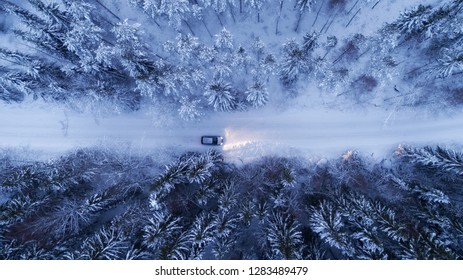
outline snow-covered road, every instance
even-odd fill
[[[463,143],[463,114],[458,116],[425,119],[402,113],[389,118],[387,112],[347,113],[332,111],[287,111],[279,113],[269,110],[233,113],[215,113],[213,117],[200,122],[180,125],[176,127],[154,127],[152,116],[141,112],[100,118],[96,118],[90,114],[82,114],[67,112],[62,109],[51,109],[47,106],[28,105],[31,107],[4,105],[0,111],[0,148],[24,146],[32,150],[39,150],[51,155],[58,154],[74,148],[98,145],[128,146],[139,152],[148,152],[160,148],[172,148],[178,150],[199,150],[207,148],[199,144],[201,135],[225,135],[226,143],[222,148],[230,157],[241,158],[253,158],[268,154],[314,155],[323,156],[337,155],[349,149],[359,150],[363,153],[383,155],[400,143],[443,145]]]

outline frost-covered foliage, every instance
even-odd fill
[[[419,149],[407,146],[398,146],[397,154],[401,156],[409,159],[413,162],[424,166],[429,167],[440,169],[453,173],[460,176],[463,175],[463,154],[450,149],[446,149],[438,146],[435,149],[431,147],[426,147]]]
[[[463,240],[461,176],[451,163],[459,160],[460,153],[449,149],[414,148],[408,147],[399,149],[392,158],[377,162],[369,161],[357,152],[348,151],[339,158],[329,160],[322,166],[295,158],[268,157],[240,166],[224,162],[220,153],[215,150],[200,153],[192,152],[181,155],[163,170],[152,157],[141,158],[99,150],[81,150],[48,163],[4,165],[0,171],[0,194],[6,198],[0,206],[0,259],[7,259],[305,259],[460,259],[463,254]],[[60,183],[67,186],[51,188]]]
[[[301,74],[307,73],[309,69],[309,65],[308,56],[294,39],[292,39],[283,44],[283,56],[280,68],[280,78],[282,82],[285,86],[290,86],[296,83],[299,78]]]
[[[256,81],[246,92],[246,99],[252,106],[257,107],[261,107],[265,105],[268,101],[268,92],[266,88],[264,86],[262,82]]]
[[[335,209],[334,205],[328,202],[322,202],[318,208],[311,208],[310,225],[312,230],[319,235],[321,239],[331,246],[336,248],[340,250],[345,255],[349,257],[353,255],[353,250],[352,246],[349,241],[349,236],[347,232],[343,231],[344,223],[343,224],[341,213]]]
[[[266,230],[267,238],[273,255],[269,256],[273,259],[301,259],[303,247],[302,236],[298,223],[294,219],[294,218],[286,214],[279,212],[273,212],[269,218]]]
[[[300,11],[301,13],[305,11],[307,9],[309,12],[312,8],[317,2],[316,0],[297,0],[296,2],[296,6]]]
[[[271,89],[271,95],[280,94],[275,86],[278,81],[293,93],[308,93],[307,87],[317,86],[321,93],[332,93],[338,104],[394,107],[398,105],[417,106],[458,105],[462,103],[458,93],[463,87],[459,76],[463,71],[461,60],[463,32],[463,19],[460,0],[446,0],[433,6],[421,4],[404,10],[397,19],[368,36],[357,34],[353,36],[334,34],[334,26],[354,24],[363,13],[359,13],[361,4],[371,6],[373,14],[379,12],[377,5],[383,5],[384,1],[355,1],[351,6],[345,1],[296,0],[292,1],[239,0],[134,0],[113,2],[88,0],[67,1],[28,0],[23,2],[5,1],[0,2],[0,11],[8,14],[7,37],[15,39],[0,46],[0,101],[8,103],[40,98],[69,103],[83,109],[99,111],[120,111],[160,106],[166,103],[175,104],[171,115],[190,121],[201,119],[198,108],[206,115],[219,111],[249,110],[272,102],[261,89]],[[407,93],[387,90],[402,82],[407,83],[414,92]],[[220,82],[227,86],[225,91],[207,91],[210,85]],[[358,82],[359,77],[369,77]],[[275,23],[275,32],[270,32]],[[258,88],[251,94],[247,91]],[[244,32],[246,26],[253,26]]]
[[[437,77],[445,78],[455,73],[463,71],[463,49],[459,49],[453,50],[447,49],[443,49],[443,53],[442,57],[438,61],[439,65],[435,71]]]
[[[222,27],[214,36],[203,17],[214,11],[220,21],[225,20],[225,12],[229,11],[235,22],[234,9],[239,2],[233,1],[173,1],[169,0],[155,1],[127,1],[132,5],[146,13],[151,19],[148,24],[141,17],[139,22],[127,19],[123,8],[117,10],[110,4],[99,1],[84,0],[74,1],[61,0],[54,2],[29,0],[29,5],[18,5],[8,1],[0,2],[0,9],[17,18],[22,25],[14,26],[19,44],[28,43],[19,51],[0,46],[0,58],[7,63],[0,65],[0,100],[8,102],[19,102],[30,96],[69,102],[84,102],[91,105],[84,107],[96,109],[101,104],[113,106],[115,110],[126,109],[136,110],[144,103],[149,104],[151,100],[166,99],[171,103],[177,104],[180,117],[186,120],[194,120],[200,117],[199,104],[210,104],[212,108],[202,107],[203,111],[244,109],[243,105],[235,106],[236,97],[230,91],[244,91],[257,75],[266,84],[270,73],[262,63],[263,58],[259,56],[240,57],[240,51],[253,48],[244,40],[240,44],[235,41],[232,33],[221,21]],[[209,88],[211,81],[225,82],[225,91],[212,89],[212,96],[203,95],[205,88]],[[213,39],[194,36],[200,21]],[[167,36],[157,36],[152,39],[151,27],[163,29]],[[248,3],[250,8],[261,9],[263,1]],[[254,75],[242,76],[243,70]],[[245,104],[245,97],[240,97],[240,103]]]
[[[203,114],[201,111],[201,107],[199,106],[200,100],[191,100],[187,97],[182,97],[180,101],[181,105],[179,112],[181,118],[188,121],[195,120],[202,116]]]
[[[408,35],[417,35],[421,33],[426,31],[426,29],[430,23],[429,17],[432,6],[419,5],[408,11],[402,12],[400,18],[395,22],[395,26],[401,34]]]
[[[209,105],[213,107],[215,111],[229,111],[233,109],[236,105],[236,99],[232,90],[231,84],[225,81],[219,80],[214,82],[207,85],[204,95],[207,99]]]

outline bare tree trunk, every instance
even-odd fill
[[[357,4],[358,4],[359,0],[357,0],[352,7],[351,7],[347,13],[348,14],[354,9]]]
[[[333,17],[326,28],[324,32],[326,33],[334,21],[338,14],[340,10],[340,8],[334,15]]]
[[[314,26],[318,18],[322,8],[324,4],[324,0],[323,0],[320,6],[320,7],[317,12],[316,16],[312,25],[312,27]]]
[[[222,21],[218,12],[216,10],[215,12],[221,26],[222,27],[224,27],[224,25]]]
[[[281,13],[282,11],[284,0],[280,0],[280,4],[279,11],[277,18],[276,23],[275,35],[278,35],[279,22],[281,17]]]
[[[298,17],[294,31],[297,32],[298,32],[298,27],[299,29],[300,22],[302,18],[302,16],[304,12],[303,11],[298,13]]]
[[[183,20],[182,20],[188,28],[193,36],[196,36],[189,23],[187,22],[189,21]]]
[[[229,1],[228,4],[228,5],[230,12],[232,18],[234,23],[236,23],[235,14],[234,16],[233,8],[230,3]]]
[[[205,22],[203,18],[202,20],[201,20],[204,26],[211,38],[213,37],[213,36],[210,31]]]
[[[377,0],[377,1],[372,7],[372,11],[381,1],[382,0]]]
[[[360,11],[361,10],[360,7],[357,11],[351,18],[347,24],[346,27],[348,27],[355,17]]]
[[[327,56],[332,49],[333,48],[329,48],[325,54],[322,58],[322,60],[324,60],[326,56]]]
[[[369,52],[371,48],[368,48],[368,49],[361,53],[356,59],[357,60],[358,60],[364,55]]]
[[[343,56],[352,48],[348,47],[333,61],[333,65],[340,61]]]
[[[119,17],[114,13],[106,6],[99,1],[100,0],[95,0],[95,2],[99,4],[101,6],[113,16],[119,21],[121,21],[120,17]]]

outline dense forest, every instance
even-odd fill
[[[284,94],[286,98],[304,94],[315,94],[305,89],[310,85],[316,86],[325,100],[339,104],[347,103],[363,106],[448,108],[461,105],[463,98],[461,75],[463,71],[462,46],[463,31],[462,0],[442,1],[435,6],[419,5],[402,12],[398,18],[368,35],[341,32],[359,18],[359,14],[380,13],[381,1],[327,0],[282,0],[275,2],[264,0],[229,0],[225,1],[185,0],[139,0],[121,1],[79,0],[75,1],[61,0],[52,1],[32,0],[16,2],[1,0],[0,11],[2,16],[1,31],[10,42],[0,45],[0,100],[7,102],[20,102],[27,98],[42,98],[49,101],[95,104],[103,103],[114,111],[136,110],[142,106],[162,107],[168,104],[185,120],[195,120],[214,111],[246,110],[267,105],[272,96]]]
[[[1,194],[6,198],[0,207],[0,259],[460,259],[463,254],[463,192],[461,188],[463,180],[463,154],[444,148],[399,146],[390,158],[377,162],[355,151],[348,151],[338,158],[313,162],[298,158],[267,157],[239,166],[224,162],[221,154],[215,150],[199,153],[185,153],[163,168],[152,156],[136,157],[99,149],[81,149],[49,162],[19,163],[12,155],[4,154],[0,171]]]

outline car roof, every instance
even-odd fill
[[[203,136],[203,143],[213,143],[213,140],[214,138],[210,136]]]

